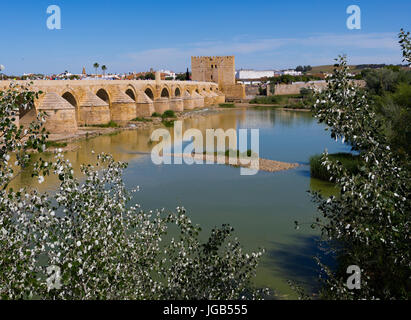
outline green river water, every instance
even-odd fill
[[[128,187],[133,188],[138,185],[141,189],[132,201],[140,204],[143,210],[162,209],[174,210],[178,206],[184,206],[194,222],[201,225],[205,237],[213,227],[227,223],[235,227],[235,234],[247,250],[256,250],[263,247],[266,251],[257,273],[256,284],[261,287],[268,287],[274,290],[280,298],[294,298],[295,295],[288,285],[287,280],[300,281],[311,291],[317,284],[318,269],[312,257],[322,253],[317,247],[318,234],[309,227],[316,214],[316,209],[307,190],[321,190],[327,194],[335,191],[332,185],[310,178],[309,165],[310,156],[321,153],[327,148],[330,153],[349,151],[349,147],[340,143],[336,143],[309,112],[274,110],[260,110],[244,109],[210,113],[207,116],[184,120],[183,128],[197,128],[203,131],[210,128],[237,129],[243,128],[260,130],[260,157],[275,160],[302,164],[299,168],[273,173],[260,171],[256,176],[241,176],[239,168],[223,165],[153,165],[150,156],[138,153],[150,152],[153,145],[149,143],[151,133],[154,129],[131,130],[81,141],[74,143],[79,147],[74,151],[66,153],[66,157],[72,162],[75,169],[82,163],[89,162],[91,151],[112,153],[116,160],[129,162],[124,178]],[[18,185],[31,185],[42,190],[53,190],[56,186],[57,180],[51,179],[41,185],[31,179],[29,173],[24,173],[19,178]],[[298,230],[293,227],[296,220],[307,225]]]

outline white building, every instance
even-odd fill
[[[281,72],[283,73],[281,74],[294,76],[298,76],[302,75],[302,72],[294,70],[285,70]]]
[[[254,70],[248,69],[244,70],[242,69],[237,71],[236,72],[236,78],[238,83],[249,84],[260,84],[262,78],[270,78],[274,77],[279,74],[279,72],[275,70]]]
[[[259,79],[267,77],[267,78],[274,77],[276,72],[275,70],[266,70],[262,71],[256,70],[238,70],[236,73],[236,78],[240,80],[243,79]]]
[[[160,73],[166,74],[166,77],[170,77],[174,79],[175,81],[176,77],[176,73],[172,71],[168,70],[160,70],[159,69]]]

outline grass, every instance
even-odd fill
[[[358,174],[361,163],[360,157],[357,155],[353,155],[349,153],[337,153],[335,154],[330,154],[328,158],[332,161],[338,161],[352,174]],[[310,167],[311,177],[326,181],[332,181],[330,172],[328,172],[327,168],[321,164],[321,159],[322,155],[315,155],[310,158]]]
[[[222,108],[234,108],[237,106],[233,103],[222,103],[224,104],[219,104],[219,107]]]
[[[312,70],[308,72],[309,74],[322,73],[333,73],[334,67],[335,69],[334,65],[323,65],[319,66],[312,66]],[[350,71],[354,71],[356,68],[356,66],[354,65],[350,65]]]
[[[47,150],[49,148],[63,148],[67,146],[67,143],[63,142],[49,141],[46,142],[46,146]]]
[[[111,121],[105,124],[92,125],[88,125],[91,127],[106,128],[115,128],[119,127],[118,124],[111,120]]]
[[[148,119],[140,117],[138,117],[130,121],[143,122],[150,122],[154,121],[152,119]]]
[[[257,97],[253,99],[248,103],[252,104],[268,104],[285,105],[289,104],[291,98],[292,99],[300,98],[302,97],[298,94],[294,94],[296,95],[281,95],[267,96]]]

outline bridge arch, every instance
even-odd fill
[[[154,91],[151,89],[153,88],[147,87],[144,92],[145,92],[146,95],[152,100],[154,100]]]
[[[137,101],[137,95],[134,89],[130,87],[128,87],[125,92],[133,101]]]
[[[79,112],[80,112],[79,108],[79,104],[77,99],[76,98],[74,93],[70,90],[66,91],[61,95],[63,99],[64,99],[72,105],[75,109],[75,119],[78,124],[79,122]]]
[[[170,98],[170,92],[168,88],[166,87],[164,87],[161,92],[161,97],[164,98],[164,97],[166,98]]]
[[[104,101],[111,107],[111,101],[109,93],[103,88],[99,89],[98,89],[96,93],[97,96]]]
[[[180,97],[181,95],[181,91],[179,87],[177,87],[174,92],[174,96],[176,97]]]

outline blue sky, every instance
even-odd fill
[[[160,68],[183,71],[190,66],[190,56],[195,55],[236,55],[236,68],[280,69],[302,65],[314,65],[331,64],[338,54],[347,54],[350,63],[401,63],[401,55],[396,36],[401,27],[411,31],[411,0],[363,0],[359,1],[331,0],[280,1],[220,0],[195,1],[177,0],[172,1],[108,0],[34,0],[2,1],[0,8],[0,64],[6,65],[6,74],[20,74],[24,72],[57,73],[67,70],[79,74],[84,66],[90,73],[94,62],[107,65],[111,72],[141,71]],[[347,7],[354,4],[361,8],[362,30],[350,30],[346,28]],[[46,24],[48,16],[46,10],[49,5],[58,5],[61,9],[62,30],[48,30]]]

